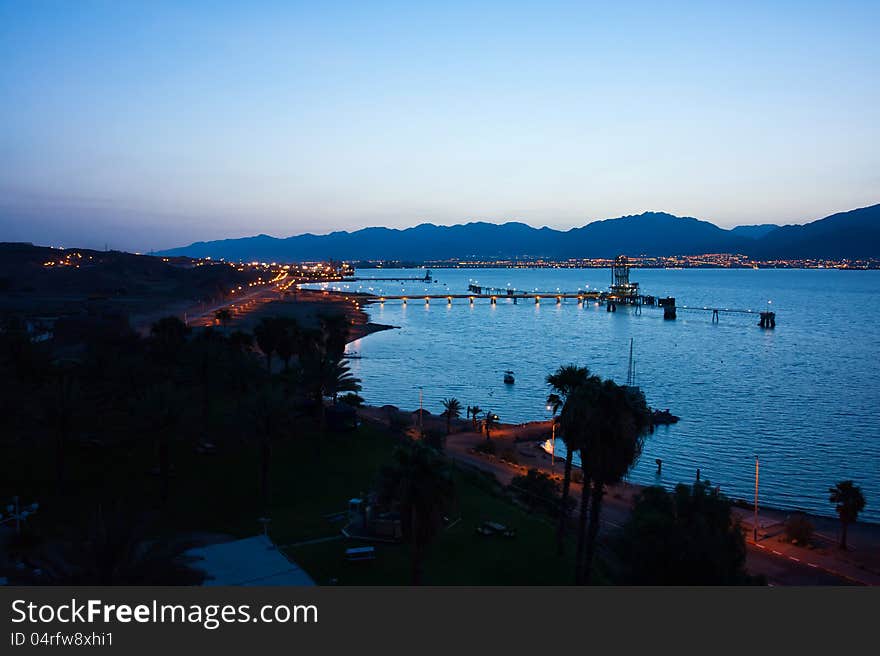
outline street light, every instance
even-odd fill
[[[555,412],[551,417],[551,469],[552,471],[555,467]],[[546,408],[548,412],[552,411],[552,407],[548,404]]]
[[[758,502],[759,480],[759,459],[757,455],[755,457],[755,483],[754,506],[753,535],[754,542],[757,543],[758,539]]]

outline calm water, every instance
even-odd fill
[[[679,306],[772,309],[778,313],[776,331],[758,329],[756,315],[721,314],[720,324],[711,324],[711,312],[681,310],[676,321],[664,321],[660,310],[645,308],[639,316],[629,307],[610,313],[591,303],[580,309],[574,300],[556,306],[554,298],[540,303],[478,300],[472,308],[465,299],[456,299],[450,308],[445,301],[391,301],[368,308],[372,320],[401,327],[370,336],[349,346],[362,357],[351,362],[355,374],[362,379],[366,402],[417,409],[421,386],[428,411],[439,413],[441,399],[451,396],[499,414],[505,423],[547,418],[545,376],[560,364],[577,363],[602,376],[625,382],[630,338],[634,338],[637,380],[650,404],[683,417],[677,425],[659,428],[647,441],[643,455],[630,477],[634,482],[672,484],[692,481],[697,470],[732,497],[752,498],[755,454],[761,457],[761,500],[768,505],[834,514],[827,500],[828,486],[847,477],[862,485],[869,504],[862,518],[880,522],[880,384],[876,378],[880,340],[879,271],[786,270],[632,270],[632,277],[647,294],[676,296]],[[381,294],[465,293],[470,279],[486,286],[545,291],[608,287],[609,270],[533,269],[437,269],[435,283],[358,282],[341,285],[343,289]],[[363,276],[418,276],[419,270],[362,270]],[[505,386],[501,378],[506,368],[516,372],[516,385]],[[655,458],[663,458],[663,477],[655,477]]]

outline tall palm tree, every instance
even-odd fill
[[[829,488],[829,501],[836,505],[836,510],[841,521],[840,549],[847,550],[847,529],[849,524],[855,522],[859,513],[865,508],[866,501],[860,487],[855,485],[852,480],[839,481],[834,487]]]
[[[170,494],[172,443],[177,436],[177,430],[183,411],[184,401],[177,390],[171,382],[167,381],[148,389],[136,402],[136,411],[142,424],[154,439],[156,443],[161,486],[160,491],[160,506],[166,508]]]
[[[254,329],[254,335],[257,345],[266,358],[267,370],[271,375],[271,363],[272,355],[277,349],[283,330],[281,323],[277,317],[263,317]]]
[[[330,359],[337,360],[341,359],[344,354],[350,331],[349,320],[347,316],[343,313],[338,313],[334,314],[324,314],[319,317],[319,323],[322,334],[323,342],[323,349],[325,353]]]
[[[484,427],[487,441],[491,439],[491,432],[498,424],[498,419],[496,415],[490,411],[488,411],[485,416],[484,421]]]
[[[290,402],[277,386],[269,384],[254,390],[245,403],[245,415],[248,421],[248,428],[252,431],[253,441],[258,445],[260,454],[259,464],[260,497],[264,512],[268,511],[271,500],[270,496],[270,474],[273,442],[291,432],[293,424],[293,415]]]
[[[324,366],[322,371],[324,378],[322,381],[322,396],[332,397],[334,406],[336,405],[339,394],[345,392],[356,392],[361,391],[360,379],[356,378],[350,371],[350,364],[345,360],[341,359],[335,361],[329,360],[325,361],[326,366]]]
[[[581,585],[587,580],[592,566],[605,486],[620,482],[640,456],[644,438],[650,428],[650,412],[640,391],[618,385],[612,381],[606,380],[600,383],[582,386],[573,391],[563,408],[562,421],[578,442],[584,478],[579,520],[575,581]],[[587,507],[589,503],[589,525],[587,525]]]
[[[560,366],[556,371],[546,377],[546,382],[553,391],[547,396],[547,403],[553,414],[553,420],[571,393],[579,387],[585,385],[589,381],[598,382],[598,377],[591,377],[588,368],[570,364]],[[564,552],[565,538],[573,463],[573,455],[578,446],[574,441],[566,438],[567,432],[563,426],[561,437],[566,446],[566,454],[560,504],[561,502],[557,531],[557,554],[561,556]]]
[[[392,456],[392,462],[381,470],[377,488],[379,502],[387,506],[395,505],[400,512],[403,535],[411,544],[412,567],[411,572],[413,586],[422,582],[424,556],[426,549],[438,534],[443,524],[443,517],[454,502],[455,496],[453,478],[445,460],[432,449],[420,443],[412,443],[396,448]]]
[[[444,408],[444,414],[446,418],[447,435],[451,434],[451,421],[460,417],[461,404],[455,397],[445,399],[441,402]]]
[[[475,405],[471,407],[471,414],[474,432],[478,432],[478,422],[480,414],[484,411],[480,407]]]

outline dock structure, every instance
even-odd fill
[[[422,301],[429,306],[432,300],[445,300],[450,307],[455,299],[466,299],[472,307],[477,299],[487,299],[492,306],[497,305],[498,298],[511,300],[515,305],[521,300],[531,300],[538,305],[543,300],[554,301],[558,305],[567,300],[576,300],[579,306],[589,301],[605,306],[607,312],[617,312],[618,305],[633,306],[633,314],[640,314],[643,306],[656,307],[663,310],[663,319],[676,321],[678,311],[699,312],[710,312],[712,324],[720,323],[721,314],[751,314],[760,316],[759,327],[766,329],[775,329],[775,313],[738,308],[678,306],[675,297],[660,297],[640,293],[639,284],[630,280],[630,265],[625,255],[616,257],[612,269],[612,280],[608,291],[584,290],[561,292],[524,291],[508,287],[503,288],[479,285],[473,282],[469,283],[467,294],[416,294],[370,295],[374,302],[400,301],[405,305],[410,301]],[[360,278],[361,281],[384,280],[430,282],[432,273],[428,270],[424,278]]]
[[[488,299],[492,305],[497,304],[498,298],[511,299],[515,303],[519,300],[533,300],[537,305],[543,300],[553,300],[559,305],[565,300],[576,300],[580,303],[587,301],[604,301],[604,293],[596,292],[588,292],[586,293],[539,293],[495,294],[480,293],[458,294],[415,294],[374,296],[373,300],[380,303],[399,300],[403,303],[423,301],[427,305],[433,300],[445,300],[450,306],[454,299],[467,299],[472,306],[477,299]]]
[[[356,277],[344,278],[342,282],[424,282],[429,283],[433,281],[433,277],[429,268],[423,277]]]

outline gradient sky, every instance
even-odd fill
[[[280,236],[382,225],[404,227],[426,221],[451,224],[469,220],[517,220],[560,228],[651,209],[709,219],[723,226],[765,222],[803,222],[835,212],[880,202],[880,2],[476,2],[205,2],[0,1],[0,239],[148,251],[198,240],[266,233]]]

